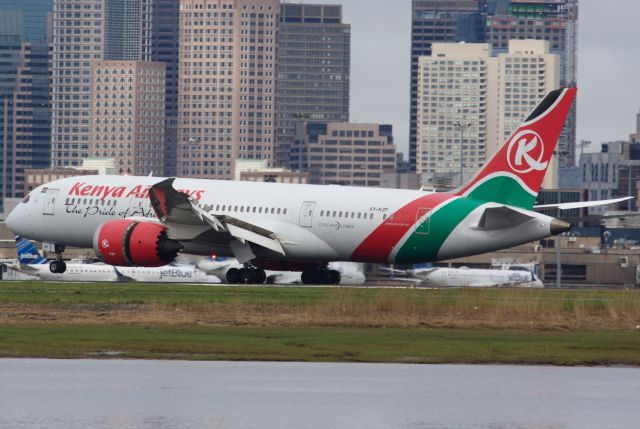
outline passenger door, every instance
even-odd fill
[[[309,228],[312,227],[312,222],[313,214],[316,202],[310,201],[305,201],[302,205],[300,213],[299,222],[300,226]]]
[[[43,207],[43,215],[54,215],[55,204],[59,190],[50,188],[46,192]]]

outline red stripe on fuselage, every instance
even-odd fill
[[[455,197],[455,196],[443,193],[431,193],[415,200],[404,206],[395,212],[373,231],[355,250],[351,256],[351,261],[364,262],[374,262],[387,263],[393,249],[402,238],[416,222],[418,219],[418,212],[422,216],[431,211],[442,203]]]

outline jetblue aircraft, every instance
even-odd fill
[[[37,187],[11,212],[5,222],[12,231],[25,237],[54,244],[58,258],[50,263],[51,272],[65,272],[62,254],[66,246],[93,247],[98,257],[109,265],[153,267],[169,264],[181,252],[188,254],[234,256],[244,267],[232,273],[243,283],[264,283],[267,270],[302,271],[302,283],[339,283],[340,273],[328,267],[330,261],[408,264],[451,259],[507,248],[564,232],[571,228],[568,223],[534,211],[536,198],[557,142],[563,123],[575,96],[576,88],[565,88],[550,92],[477,174],[460,188],[449,192],[435,192],[372,188],[124,176],[84,176],[61,179]],[[238,279],[226,278],[232,284]]]
[[[42,256],[31,241],[22,237],[16,236],[16,245],[18,261],[17,265],[5,264],[10,268],[43,280],[72,281],[128,281],[170,283],[219,283],[220,281],[217,277],[207,274],[193,266],[134,267],[117,267],[101,263],[90,264],[80,263],[69,263],[64,273],[53,273],[49,268],[50,261]]]

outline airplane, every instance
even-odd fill
[[[456,268],[433,267],[429,268],[420,268],[409,270],[405,270],[389,269],[394,274],[398,274],[410,276],[409,278],[402,278],[394,277],[394,280],[405,280],[414,282],[418,284],[430,287],[489,287],[508,286],[532,288],[540,288],[544,287],[543,283],[532,271],[525,269],[490,269]]]
[[[7,217],[6,224],[15,234],[53,244],[57,258],[49,264],[51,272],[65,272],[62,254],[66,246],[93,248],[98,258],[110,265],[154,267],[169,264],[181,252],[187,254],[233,256],[244,266],[236,273],[242,283],[264,283],[267,270],[301,271],[303,284],[339,284],[340,273],[328,267],[330,261],[409,264],[458,258],[515,246],[565,232],[572,227],[569,223],[534,211],[534,204],[564,121],[576,94],[576,87],[551,91],[474,177],[458,189],[446,192],[318,185],[125,176],[83,176],[60,179],[39,186],[30,192]]]
[[[240,277],[233,274],[229,275],[230,270],[240,270],[244,267],[234,258],[227,258],[209,257],[197,261],[196,266],[201,270],[222,279],[231,278],[237,278],[239,283]],[[334,269],[340,273],[340,279],[339,284],[348,285],[352,285],[363,284],[366,279],[363,270],[362,264],[349,262],[330,262],[328,265],[329,269]],[[302,273],[298,271],[265,271],[266,277],[265,282],[268,284],[302,284],[301,277]]]
[[[86,282],[93,281],[126,281],[168,283],[218,283],[221,281],[216,277],[205,273],[192,266],[133,267],[117,267],[101,263],[72,263],[66,264],[67,268],[64,273],[53,273],[49,268],[50,261],[42,256],[31,241],[19,236],[15,236],[18,259],[16,264],[4,264],[9,268],[43,280],[60,281],[82,281]]]

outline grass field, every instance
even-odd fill
[[[0,282],[0,357],[50,357],[65,358],[110,357],[176,359],[410,362],[534,363],[557,364],[619,364],[640,365],[640,291],[574,291],[503,289],[397,289],[205,286],[101,283],[85,284],[30,282]]]

